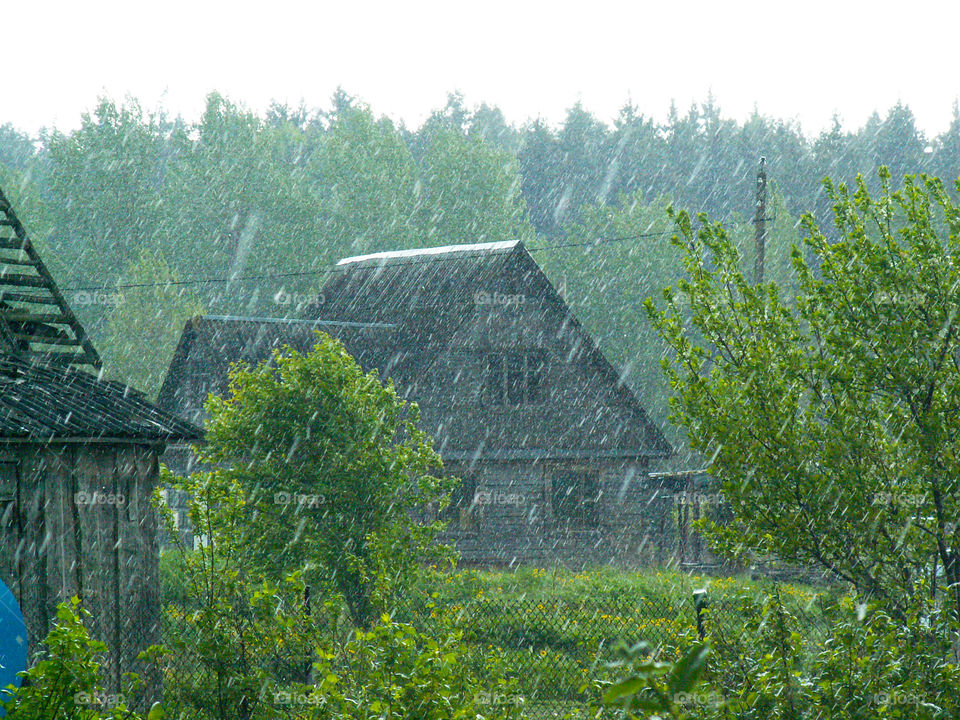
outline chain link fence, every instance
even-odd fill
[[[487,702],[520,704],[531,719],[596,717],[599,694],[595,682],[609,676],[605,665],[620,642],[630,645],[646,640],[666,659],[677,658],[681,649],[702,637],[727,646],[741,641],[747,623],[762,621],[764,599],[692,596],[669,601],[630,597],[538,600],[480,595],[461,602],[442,602],[429,596],[408,597],[397,602],[391,613],[393,620],[410,624],[430,638],[460,634],[461,661],[470,665],[482,679],[492,660],[509,681],[509,692],[493,684],[481,691]],[[188,620],[185,609],[169,605],[164,611],[161,641],[167,649],[150,678],[158,691],[149,695],[162,698],[167,717],[202,720],[235,718],[235,699],[246,692],[268,704],[274,700],[253,682],[249,687],[224,687],[218,678],[234,676],[269,678],[273,688],[313,683],[312,670],[316,636],[349,638],[350,626],[324,606],[309,608],[309,602],[294,613],[284,642],[257,655],[255,672],[240,665],[250,658],[223,656],[218,632],[228,635],[237,628],[221,627],[212,631]],[[829,633],[829,621],[821,608],[786,602],[792,626],[814,646]],[[235,617],[233,621],[255,627],[257,617]],[[295,711],[280,708],[273,717],[298,717]]]

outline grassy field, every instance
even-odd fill
[[[461,634],[462,662],[471,665],[480,677],[495,676],[494,667],[511,681],[508,693],[501,687],[489,689],[507,702],[523,702],[531,718],[588,717],[600,699],[597,682],[611,677],[604,666],[619,642],[631,644],[644,640],[658,648],[664,658],[675,658],[699,637],[694,591],[705,590],[709,605],[701,618],[713,641],[728,644],[732,652],[739,652],[738,643],[749,642],[746,626],[763,622],[763,604],[776,592],[810,649],[817,649],[830,622],[823,612],[837,594],[837,589],[753,580],[746,577],[712,577],[654,568],[630,573],[604,567],[578,573],[562,569],[464,570],[445,572],[433,568],[390,609],[394,620],[411,623],[432,637]],[[176,604],[180,574],[169,557],[163,572],[165,601]],[[349,630],[342,617],[328,626]]]
[[[747,576],[717,577],[690,574],[666,568],[653,568],[632,572],[605,567],[576,573],[560,568],[551,569],[521,568],[514,570],[482,570],[472,569],[444,572],[433,569],[427,573],[424,583],[413,590],[414,594],[433,596],[439,603],[460,603],[481,598],[521,602],[576,602],[586,600],[598,604],[631,602],[675,609],[679,612],[691,607],[695,590],[706,590],[707,595],[723,605],[746,597],[759,601],[768,596],[778,587],[785,603],[801,608],[806,612],[816,612],[820,603],[836,596],[837,591],[831,588],[751,579]]]
[[[739,638],[748,619],[761,617],[764,602],[776,592],[801,629],[814,640],[829,624],[822,611],[836,591],[800,585],[755,581],[742,577],[706,577],[664,569],[628,572],[605,568],[582,572],[525,568],[512,571],[467,570],[429,573],[424,583],[394,610],[395,619],[414,623],[427,633],[462,632],[467,658],[479,668],[492,661],[505,669],[515,682],[514,692],[533,708],[535,717],[560,717],[569,712],[582,713],[599,699],[595,682],[606,677],[604,663],[620,640],[631,644],[644,640],[659,648],[665,657],[678,657],[682,648],[699,639],[694,591],[706,590],[709,606],[703,615],[704,629],[720,637]]]

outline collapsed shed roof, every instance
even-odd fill
[[[102,361],[40,257],[8,200],[0,189],[0,352],[63,366],[72,365],[85,366],[98,371]]]
[[[4,194],[0,190],[0,441],[32,442],[118,440],[142,442],[158,442],[192,440],[202,437],[200,429],[171,414],[162,411],[140,393],[120,383],[102,379],[100,357],[30,240],[25,229]]]

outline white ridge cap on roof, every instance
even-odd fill
[[[479,251],[490,251],[507,250],[516,246],[521,241],[515,240],[486,243],[452,245],[448,246],[381,252],[341,259],[337,264],[338,266],[357,262],[373,260],[383,260],[430,255],[439,255],[458,252]]]

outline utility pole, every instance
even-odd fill
[[[767,177],[765,167],[765,157],[761,157],[757,176],[756,195],[755,235],[756,245],[755,268],[754,273],[755,285],[764,282],[765,245],[767,233],[766,226],[767,184]]]

